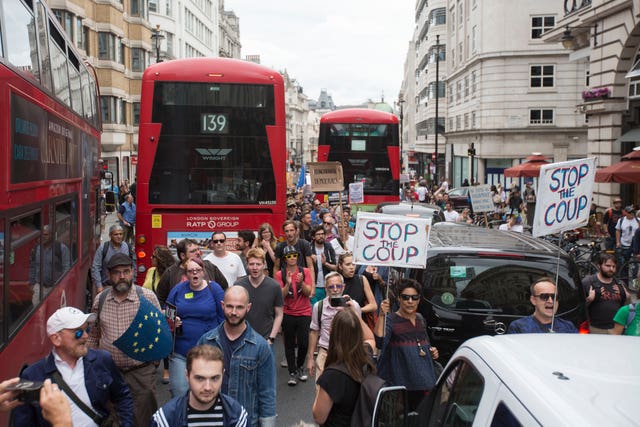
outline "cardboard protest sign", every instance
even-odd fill
[[[354,183],[349,183],[349,203],[353,204],[364,203],[364,186],[363,182],[358,182]]]
[[[344,191],[344,189],[342,164],[339,162],[311,162],[306,164],[309,174],[312,191],[317,192]]]
[[[366,213],[359,211],[357,215],[354,254],[355,263],[365,265],[389,266],[419,268],[426,268],[428,238],[431,225],[431,219]]]
[[[580,227],[586,225],[588,221],[595,175],[595,157],[577,160],[550,164],[542,166],[538,183],[537,200],[533,230],[533,236],[537,237]]]
[[[471,200],[472,207],[474,212],[478,213],[483,212],[490,212],[494,211],[495,207],[492,200],[491,194],[490,185],[485,185],[472,186],[468,187]]]

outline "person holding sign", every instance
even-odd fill
[[[351,252],[347,252],[339,256],[338,261],[338,272],[343,275],[345,286],[345,294],[358,303],[361,308],[363,318],[367,323],[372,328],[375,324],[378,307],[376,303],[375,298],[367,278],[362,275],[356,274],[356,266]]]
[[[409,402],[409,411],[415,411],[418,406],[428,392],[433,389],[436,379],[433,360],[439,357],[437,348],[431,346],[426,331],[426,322],[422,316],[417,310],[421,296],[421,284],[413,279],[401,279],[396,286],[399,297],[399,309],[395,312],[391,312],[391,305],[388,299],[383,300],[381,304],[381,314],[376,323],[374,331],[376,346],[380,349],[377,366],[379,376],[392,385],[407,387]]]

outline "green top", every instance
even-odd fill
[[[640,336],[640,307],[636,306],[636,313],[634,319],[632,320],[623,335],[634,336]],[[626,325],[629,312],[629,305],[627,304],[619,309],[614,317],[614,322],[620,324],[624,326]]]

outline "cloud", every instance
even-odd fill
[[[379,100],[384,92],[385,101],[391,104],[396,99],[403,77],[403,68],[408,46],[414,27],[412,2],[405,0],[395,2],[378,0],[326,0],[322,2],[310,2],[302,0],[276,0],[269,2],[256,2],[252,0],[227,0],[224,7],[228,10],[233,10],[240,19],[240,33],[242,46],[242,55],[260,54],[262,64],[278,70],[285,70],[303,86],[305,94],[311,98],[317,98],[322,88],[327,89],[337,104],[358,104],[370,99]]]

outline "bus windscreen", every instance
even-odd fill
[[[156,123],[163,123],[149,182],[149,204],[195,205],[200,204],[213,205],[257,204],[270,202],[276,199],[276,185],[266,128],[275,124],[274,95],[273,86],[262,85],[176,82],[155,82],[152,121]]]

